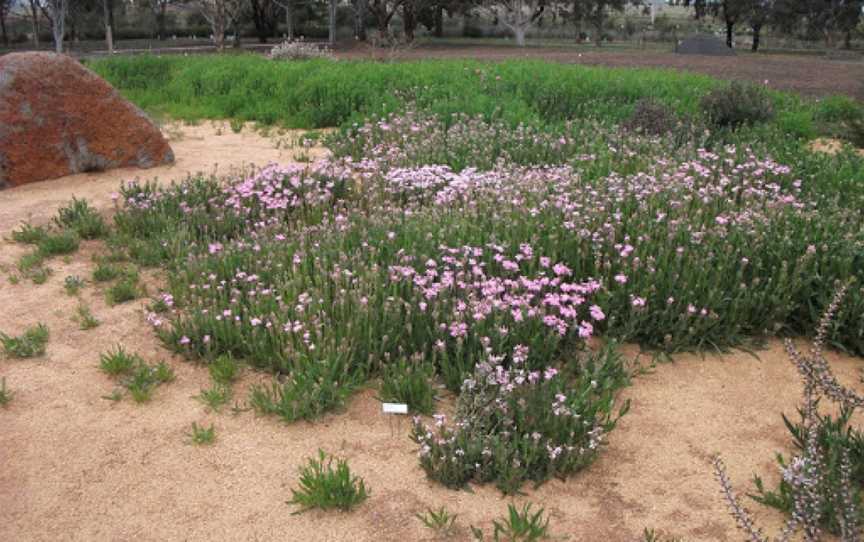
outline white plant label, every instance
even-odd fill
[[[399,414],[408,415],[408,404],[392,403],[382,403],[383,413],[388,414]]]

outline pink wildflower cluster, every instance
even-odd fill
[[[483,335],[506,336],[520,326],[537,330],[537,322],[560,337],[574,333],[583,340],[592,336],[594,323],[606,318],[601,308],[590,303],[591,296],[601,288],[601,284],[594,279],[574,280],[572,271],[562,263],[552,264],[549,258],[535,255],[530,245],[522,245],[516,254],[508,254],[500,245],[482,247],[467,246],[456,248],[441,246],[438,259],[427,259],[419,268],[409,265],[394,265],[389,268],[390,280],[395,283],[409,283],[416,292],[416,307],[421,312],[433,312],[438,315],[441,334],[460,341],[476,330]]]

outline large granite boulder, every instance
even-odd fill
[[[141,110],[127,101],[108,83],[73,59],[67,56],[41,52],[25,52],[0,56],[0,189],[81,172],[133,166],[145,168],[173,162],[173,152],[158,128]]]

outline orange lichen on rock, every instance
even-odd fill
[[[29,52],[10,54],[0,57],[0,189],[87,171],[104,170],[119,167],[150,167],[173,162],[173,151],[155,124],[138,108],[123,98],[111,85],[70,57],[50,53]]]

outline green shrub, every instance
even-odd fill
[[[435,397],[434,381],[435,375],[435,368],[433,363],[425,362],[421,359],[410,361],[403,359],[385,364],[382,369],[382,381],[380,393],[380,398],[383,402],[402,403],[407,404],[411,412],[430,415],[434,409]]]
[[[307,465],[300,468],[299,489],[292,489],[292,498],[288,503],[300,506],[298,513],[314,508],[325,510],[336,509],[344,511],[349,511],[367,499],[368,493],[363,479],[357,476],[352,475],[346,459],[337,459],[335,469],[333,465],[334,457],[328,457],[323,450],[319,450],[318,458],[310,458]]]
[[[114,279],[120,275],[123,269],[112,263],[103,261],[99,261],[93,272],[93,280],[97,282],[106,282]]]
[[[108,228],[102,217],[90,206],[86,200],[80,200],[73,197],[71,203],[66,206],[59,209],[58,214],[54,219],[55,223],[62,229],[67,229],[73,231],[82,239],[94,239],[101,238],[107,235]]]
[[[238,378],[240,369],[239,364],[229,355],[219,355],[208,367],[209,372],[213,381],[222,385],[230,385]]]
[[[817,131],[812,119],[812,115],[807,111],[787,111],[778,115],[777,120],[778,128],[783,132],[793,137],[807,140],[812,139],[817,136]]]
[[[845,96],[837,95],[827,97],[819,101],[816,107],[816,117],[819,122],[840,123],[861,120],[864,118],[864,109],[855,99]]]
[[[343,406],[346,400],[356,387],[351,378],[337,362],[333,364],[324,361],[306,363],[292,371],[283,382],[273,382],[270,386],[260,385],[253,386],[250,391],[249,403],[251,407],[261,414],[276,415],[286,422],[292,422],[300,419],[309,420],[319,417],[325,413]]]
[[[665,135],[673,131],[677,126],[679,121],[674,111],[669,107],[652,98],[643,98],[637,102],[631,116],[624,122],[623,126],[627,129],[653,135]]]
[[[774,117],[774,109],[771,98],[763,87],[750,83],[733,82],[727,86],[715,89],[707,93],[701,100],[700,105],[703,113],[708,121],[717,127],[734,129],[743,126],[769,121]]]
[[[4,333],[0,332],[0,341],[7,356],[15,358],[29,358],[41,356],[45,353],[46,347],[49,337],[49,332],[48,328],[45,324],[39,323],[29,328],[20,336],[10,336]]]
[[[126,302],[139,298],[143,293],[142,289],[138,282],[138,277],[137,272],[132,271],[124,274],[117,282],[108,288],[106,295],[108,303],[112,305],[120,304]]]

